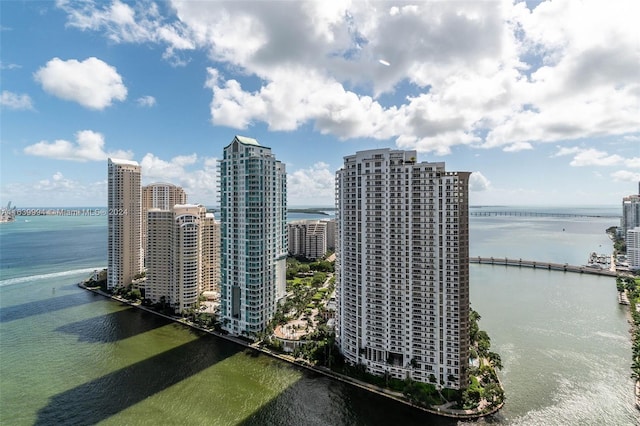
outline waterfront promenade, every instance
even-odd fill
[[[567,272],[588,274],[614,277],[618,276],[618,272],[607,269],[601,269],[594,267],[572,265],[565,263],[564,264],[547,262],[543,262],[531,260],[505,258],[499,257],[484,257],[479,256],[475,257],[470,257],[469,262],[473,264],[485,264],[509,266],[522,267]]]

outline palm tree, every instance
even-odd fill
[[[499,354],[494,352],[489,352],[487,356],[487,357],[495,369],[500,370],[502,370],[503,366],[501,360],[501,358]]]
[[[636,380],[640,380],[640,360],[636,359],[635,359],[631,366],[632,373],[631,376],[633,378]]]

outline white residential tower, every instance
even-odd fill
[[[370,373],[402,379],[409,377],[417,381],[433,383],[437,386],[458,389],[466,387],[469,347],[468,181],[470,172],[446,172],[444,163],[416,162],[417,151],[379,149],[359,152],[344,159],[344,166],[336,173],[337,215],[336,280],[338,309],[336,334],[339,347],[349,364],[363,364]]]

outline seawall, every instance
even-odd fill
[[[77,286],[110,299],[159,316],[172,321],[239,345],[246,349],[255,351],[306,370],[322,375],[396,401],[424,412],[435,415],[462,420],[471,420],[494,415],[504,406],[504,402],[486,411],[460,410],[447,408],[433,409],[415,405],[403,398],[401,393],[391,391],[335,372],[325,367],[315,366],[303,360],[296,359],[289,355],[280,354],[241,339],[201,327],[182,318],[170,316],[120,297],[108,294],[97,288],[86,287],[83,282],[79,282]]]

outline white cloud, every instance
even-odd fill
[[[33,106],[32,101],[29,95],[25,94],[18,94],[5,90],[3,90],[0,96],[0,105],[4,106],[11,109],[18,110],[34,110]]]
[[[625,170],[621,170],[615,172],[610,175],[616,182],[640,182],[640,172],[634,172]]]
[[[567,147],[558,147],[558,151],[551,157],[557,157],[569,155],[575,156],[569,165],[577,167],[592,166],[609,166],[624,165],[631,168],[640,168],[640,157],[625,158],[617,154],[612,154],[593,148]]]
[[[582,151],[582,149],[578,147],[562,147],[558,146],[558,152],[552,156],[555,157],[564,156],[578,153]]]
[[[503,151],[508,152],[517,152],[525,150],[531,150],[534,148],[533,147],[530,143],[526,142],[517,142],[503,148]]]
[[[163,57],[168,60],[174,65],[185,65],[188,61],[181,59],[175,51],[193,50],[196,46],[191,30],[180,22],[168,23],[161,17],[156,3],[144,2],[131,6],[118,0],[114,0],[109,4],[96,4],[92,2],[75,2],[64,0],[59,0],[57,5],[68,14],[68,26],[83,30],[103,31],[110,40],[117,43],[145,43],[149,42],[167,44]]]
[[[58,171],[48,177],[29,182],[16,182],[3,185],[0,194],[3,199],[13,200],[15,205],[22,207],[46,207],[103,206],[107,197],[107,179],[95,182],[83,182],[66,177]]]
[[[590,148],[582,150],[576,154],[570,165],[578,167],[587,166],[613,166],[624,162],[624,158],[616,154],[612,155],[600,150]]]
[[[133,155],[130,151],[124,151],[120,150],[109,152],[104,151],[105,140],[102,134],[89,130],[83,130],[76,133],[76,141],[72,142],[60,139],[53,142],[42,141],[24,148],[25,154],[63,160],[82,161],[102,161],[112,157],[127,159],[131,159]]]
[[[140,107],[152,107],[156,105],[156,99],[152,96],[146,95],[148,96],[143,96],[137,99],[136,102]]]
[[[127,89],[116,69],[98,58],[91,57],[81,62],[74,59],[64,61],[58,58],[54,58],[34,74],[35,80],[40,83],[45,91],[59,98],[76,102],[85,107],[92,109],[101,110],[109,106],[115,101],[124,101],[127,96]]]
[[[49,191],[71,191],[77,189],[78,183],[64,177],[62,173],[58,171],[49,179],[44,179],[37,182],[34,186],[34,190]]]
[[[490,182],[480,171],[476,171],[471,174],[469,181],[469,190],[472,192],[479,192],[488,190],[491,186]]]
[[[296,170],[287,174],[287,196],[289,205],[333,205],[335,201],[335,171],[330,170],[328,164],[322,162],[318,162],[309,168]]]
[[[218,201],[216,192],[217,182],[217,162],[216,158],[206,157],[200,158],[195,154],[177,156],[167,161],[162,159],[151,153],[147,153],[140,163],[142,170],[142,176],[144,185],[156,182],[169,182],[181,186],[187,194],[189,203],[197,203],[209,206],[216,205]]]
[[[624,162],[625,166],[632,168],[640,168],[640,157],[632,157],[634,158],[625,159]]]
[[[85,30],[103,31],[113,42],[156,43],[165,46],[164,57],[175,63],[187,62],[179,55],[194,49],[206,50],[220,68],[210,71],[206,86],[212,90],[211,115],[212,123],[241,129],[263,121],[272,130],[293,130],[310,123],[318,132],[344,138],[395,139],[398,146],[447,155],[455,145],[499,147],[510,153],[532,148],[538,143],[631,133],[640,131],[640,82],[637,78],[637,23],[634,17],[640,14],[640,3],[630,0],[612,2],[543,2],[530,11],[524,2],[420,2],[405,6],[379,2],[194,2],[174,0],[168,16],[162,16],[157,5],[130,6],[116,0],[107,5],[61,1],[60,6],[68,13],[68,25]],[[248,90],[228,72],[255,78],[262,83],[256,90]],[[381,100],[389,93],[397,100],[390,104]],[[411,87],[407,93],[395,93],[399,87]],[[593,28],[598,28],[598,37],[593,37]]]
[[[11,63],[7,64],[6,64],[1,61],[0,62],[0,70],[10,70],[23,68],[18,64]]]

